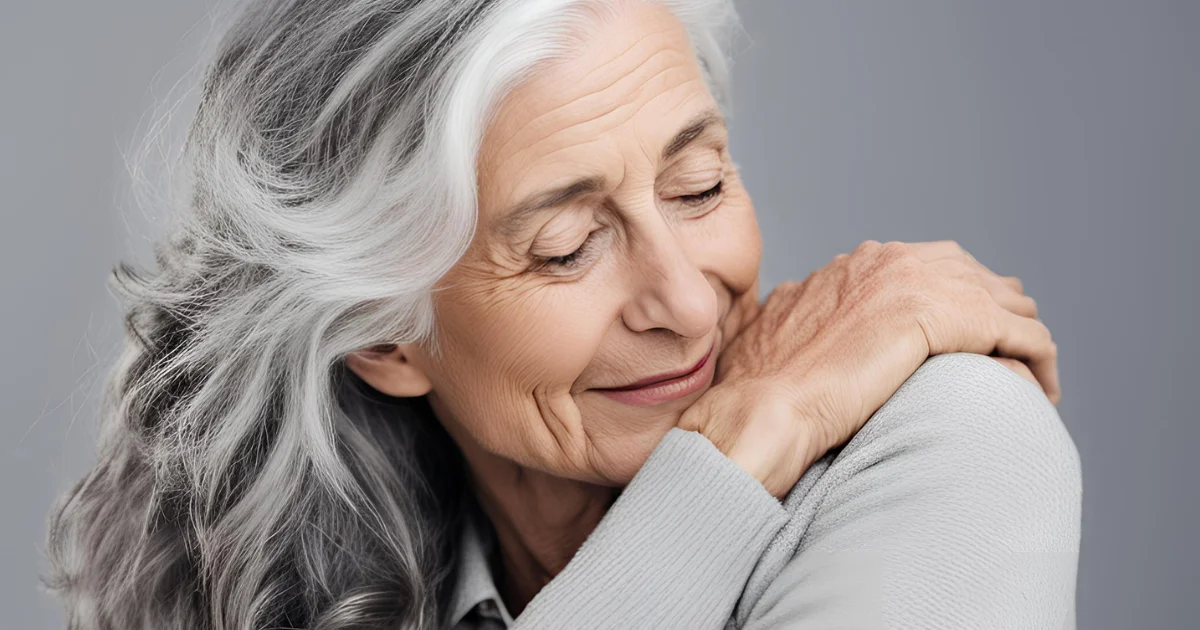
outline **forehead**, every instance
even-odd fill
[[[499,202],[534,192],[557,180],[604,173],[584,172],[602,163],[620,161],[620,154],[634,148],[655,160],[677,129],[700,112],[716,108],[691,49],[686,30],[666,8],[653,3],[627,2],[618,14],[606,17],[583,36],[581,45],[568,57],[544,65],[502,99],[482,141],[478,165],[482,213]]]

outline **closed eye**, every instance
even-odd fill
[[[598,233],[603,232],[603,228],[591,231],[581,245],[575,250],[567,254],[549,257],[537,256],[541,268],[566,270],[581,267],[590,261],[590,256],[594,253],[595,241]]]
[[[682,202],[689,205],[700,205],[719,195],[722,191],[723,179],[711,188],[703,192],[697,194],[683,195],[677,198]]]

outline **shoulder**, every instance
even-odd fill
[[[989,472],[1002,476],[1034,477],[1070,486],[1079,485],[1080,464],[1078,451],[1056,408],[1039,388],[989,357],[967,353],[951,353],[930,357],[871,418],[847,447],[850,451],[880,449],[915,449],[936,456],[949,470],[965,466],[984,475]]]
[[[765,553],[738,608],[738,621],[796,615],[817,622],[813,627],[867,613],[891,626],[1060,628],[1072,609],[1075,569],[1080,537],[1081,480],[1079,454],[1057,411],[1040,389],[987,356],[963,353],[931,356],[888,400],[849,442],[827,454],[803,476],[784,502],[790,519]]]
[[[964,352],[931,356],[868,421],[850,442],[834,453],[825,484],[884,481],[893,491],[953,498],[959,508],[970,506],[978,515],[993,515],[992,528],[1012,520],[1012,542],[1034,543],[1027,536],[1036,530],[1046,533],[1075,531],[1081,490],[1081,466],[1077,448],[1057,410],[1040,389],[989,357]],[[1059,527],[1044,527],[1048,522]]]
[[[789,511],[818,517],[820,511],[839,516],[852,516],[876,501],[884,504],[905,503],[861,517],[872,518],[883,528],[887,519],[937,519],[940,527],[972,526],[974,534],[991,537],[1011,548],[1044,549],[1077,549],[1082,486],[1080,458],[1076,447],[1056,408],[1039,388],[989,357],[964,352],[930,357],[867,422],[847,444],[831,452],[800,481],[786,500]],[[827,515],[824,525],[836,525]]]

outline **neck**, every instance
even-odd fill
[[[491,456],[468,460],[475,497],[496,531],[502,572],[497,577],[497,586],[508,610],[515,618],[543,587],[561,572],[602,518],[614,499],[615,489],[557,477],[522,467],[510,461]]]
[[[483,449],[455,422],[444,423],[462,452],[467,463],[471,489],[480,506],[496,532],[499,545],[500,571],[496,578],[497,587],[511,616],[516,617],[542,588],[564,568],[599,522],[621,489],[563,478],[525,467]],[[439,418],[448,418],[443,410],[439,410]],[[431,397],[435,409],[441,405]]]

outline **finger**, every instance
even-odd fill
[[[977,281],[982,282],[994,299],[1008,310],[1024,317],[1036,318],[1038,314],[1036,300],[1024,294],[1023,285],[1020,279],[1014,276],[1000,276],[976,261],[963,263],[977,272]]]
[[[972,258],[967,264],[976,269],[982,274],[999,282],[1019,294],[1025,294],[1023,282],[1017,276],[1003,276],[996,273],[986,266]]]
[[[1019,375],[1026,380],[1041,388],[1041,385],[1026,364],[1019,360],[1005,357],[990,357]]]
[[[1032,298],[1012,290],[1010,286],[997,279],[990,278],[985,280],[988,284],[987,289],[997,303],[1008,311],[1026,318],[1036,319],[1038,315],[1037,302]]]
[[[1023,360],[1041,385],[1048,398],[1056,404],[1061,394],[1057,363],[1057,347],[1051,337],[1049,330],[1041,321],[1021,316],[1001,308],[996,308],[998,329],[995,351],[999,356]]]
[[[1014,290],[1010,284],[1005,282],[1003,277],[997,275],[978,263],[962,259],[946,258],[929,262],[929,266],[945,276],[957,278],[965,282],[980,286],[986,290],[994,301],[1009,311],[1024,317],[1036,318],[1038,313],[1036,303],[1032,298]]]
[[[963,250],[963,261],[970,267],[989,277],[995,278],[996,280],[1009,287],[1018,293],[1024,294],[1024,288],[1023,283],[1017,276],[1003,276],[998,274],[987,266],[982,264],[969,253]]]
[[[953,259],[974,260],[958,242],[951,240],[909,243],[909,248],[913,255],[919,259],[926,262],[951,258]]]
[[[1023,283],[1017,276],[999,276],[1000,279],[1007,285],[1013,288],[1016,292],[1024,294],[1024,288]]]
[[[909,246],[914,255],[926,263],[941,260],[960,260],[986,274],[994,276],[1017,292],[1024,294],[1023,282],[1017,276],[1001,276],[980,262],[968,251],[962,248],[960,244],[952,240],[911,243]]]

